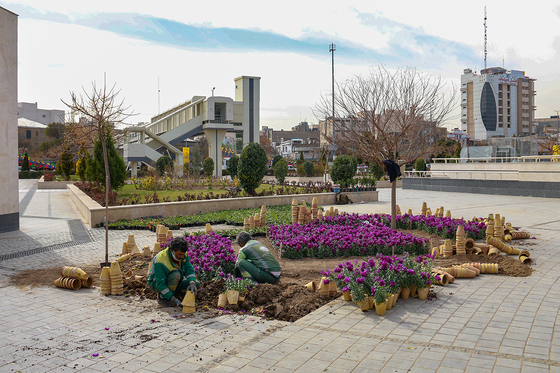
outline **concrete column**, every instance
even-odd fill
[[[0,165],[0,188],[2,195],[0,202],[0,233],[5,232],[19,230],[19,198],[18,175],[18,124],[17,115],[18,111],[17,100],[17,34],[18,16],[0,6],[0,78],[0,124]]]
[[[222,157],[222,143],[227,132],[227,130],[217,129],[205,129],[204,133],[209,143],[209,156],[213,159],[214,163],[214,176],[221,177]]]
[[[137,168],[138,162],[134,161],[132,162],[131,163],[131,176],[133,177],[137,177]]]

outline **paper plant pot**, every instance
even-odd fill
[[[156,256],[161,250],[161,244],[157,242],[154,245],[153,251],[153,255]]]
[[[317,291],[317,285],[316,281],[313,281],[309,282],[306,286],[310,291],[315,292]]]
[[[474,246],[474,240],[471,238],[466,238],[465,243],[465,248],[468,249],[472,249]]]
[[[134,234],[129,234],[127,242],[129,244],[136,244],[135,237],[134,239]]]
[[[417,290],[418,294],[419,301],[420,300],[426,300],[430,289],[429,286],[424,287],[426,288],[419,289]]]
[[[142,256],[145,257],[151,257],[152,255],[151,251],[149,246],[144,246],[142,253]]]
[[[227,295],[222,293],[222,294],[219,295],[218,299],[217,306],[223,308],[227,305],[228,299],[227,300]]]
[[[134,271],[130,270],[128,271],[123,275],[125,279],[129,279],[133,277],[133,272]]]
[[[182,304],[184,306],[191,307],[195,307],[195,296],[193,292],[189,291],[187,291],[183,299]]]
[[[370,310],[374,308],[374,297],[372,296],[367,297],[366,298],[368,301],[368,309]]]
[[[393,302],[392,297],[392,295],[390,295],[390,296],[386,298],[386,303],[385,301],[386,306],[386,310],[390,310],[392,307]]]
[[[351,296],[350,291],[345,291],[347,292],[343,292],[343,296],[345,301],[351,301]]]
[[[369,307],[369,301],[368,296],[361,301],[357,301],[356,303],[360,308],[362,311],[363,312],[368,312],[370,308]]]
[[[435,284],[442,286],[447,286],[449,282],[449,277],[450,275],[445,272],[437,272],[436,274],[440,276],[440,280],[435,282],[437,283]]]
[[[410,288],[408,287],[406,287],[401,289],[400,297],[405,300],[409,298],[410,294]]]
[[[239,291],[232,290],[228,290],[226,293],[226,296],[229,304],[237,304],[238,302],[239,295]]]
[[[212,231],[212,227],[210,223],[206,223],[205,230],[207,235],[209,235]]]
[[[522,263],[527,264],[528,264],[532,263],[532,259],[530,257],[530,253],[526,250],[522,250],[519,254],[519,259]]]
[[[375,307],[377,315],[381,316],[385,315],[386,309],[386,303],[375,303]]]
[[[81,287],[87,288],[91,288],[93,285],[93,278],[90,276],[88,276],[86,280],[80,280],[81,282]]]
[[[167,231],[167,235],[166,239],[168,240],[173,238],[173,234],[171,230],[169,230]]]
[[[123,242],[122,251],[122,255],[128,254],[128,244],[127,242]]]
[[[397,293],[393,294],[392,299],[392,306],[394,307],[396,304],[397,300],[399,296],[399,295],[398,291]]]
[[[88,276],[86,272],[84,272],[81,268],[75,267],[65,266],[63,267],[62,268],[61,275],[65,277],[69,277],[86,280]]]
[[[337,286],[335,282],[331,281],[329,284],[329,295],[333,295],[337,293],[338,291]]]
[[[117,262],[120,263],[121,263],[129,259],[132,255],[133,254],[125,254],[116,259]]]
[[[328,284],[324,284],[324,279],[325,281],[326,277],[322,277],[318,285],[318,290],[319,294],[326,296],[329,296],[330,292],[330,283]]]

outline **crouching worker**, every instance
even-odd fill
[[[281,272],[280,266],[274,256],[266,246],[253,239],[249,233],[242,231],[237,235],[237,242],[241,248],[239,252],[235,266],[235,273],[236,277],[248,278],[259,283],[269,283],[273,284],[278,282]]]
[[[197,289],[201,284],[196,280],[194,269],[186,252],[188,248],[188,244],[184,237],[176,237],[171,240],[167,248],[159,252],[153,260],[151,268],[148,274],[148,285],[152,291],[158,294],[158,303],[165,307],[181,306],[182,300],[187,291],[192,291],[196,297]]]

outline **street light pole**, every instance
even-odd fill
[[[334,82],[334,53],[336,49],[336,45],[334,43],[329,45],[329,50],[332,54],[332,117],[333,133],[332,137],[333,141],[333,146],[334,144],[335,145],[335,124],[334,120],[335,116],[335,109]],[[334,146],[333,149],[333,160],[334,162],[335,154],[336,150]]]

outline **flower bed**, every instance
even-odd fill
[[[375,297],[375,303],[383,303],[389,295],[398,293],[399,289],[415,286],[418,290],[428,287],[435,281],[439,280],[439,276],[432,273],[432,263],[433,257],[428,254],[424,256],[420,256],[404,254],[392,256],[379,255],[360,262],[358,260],[342,262],[332,271],[328,269],[324,271],[325,283],[335,282],[342,292],[350,292],[353,300],[358,302],[369,296]]]
[[[201,235],[185,236],[185,239],[188,243],[188,249],[187,253],[194,268],[198,281],[209,281],[216,278],[221,274],[232,274],[234,269],[236,258],[234,251],[231,246],[231,240],[213,232],[208,235]],[[171,239],[162,245],[166,248]]]
[[[281,246],[281,255],[285,258],[294,258],[313,257],[322,258],[329,257],[375,255],[379,253],[390,254],[394,247],[394,252],[400,254],[406,252],[421,254],[428,252],[428,240],[424,240],[411,234],[399,232],[384,225],[380,217],[373,215],[344,214],[332,217],[327,217],[322,220],[316,220],[306,225],[299,225],[269,226],[269,238],[278,251]]]
[[[486,225],[482,220],[479,222],[466,221],[462,219],[458,219],[447,217],[436,217],[432,215],[427,216],[419,215],[413,215],[406,214],[402,215],[397,215],[396,221],[396,225],[398,229],[415,229],[425,231],[432,234],[436,234],[441,237],[448,239],[455,239],[457,228],[460,224],[464,227],[466,238],[480,239],[485,238],[485,233]],[[376,214],[375,218],[381,218],[385,224],[390,226],[392,216],[384,214],[380,215]]]
[[[184,227],[199,226],[203,226],[207,223],[214,224],[224,224],[242,226],[245,218],[260,213],[261,208],[248,208],[236,210],[223,210],[215,212],[199,213],[201,214],[168,217],[166,218],[160,216],[139,218],[141,219],[127,220],[124,219],[108,223],[109,229],[147,229],[154,230],[158,224],[164,225],[171,229],[178,229]],[[282,206],[267,206],[267,224],[287,224],[291,223],[291,205],[286,205]]]

